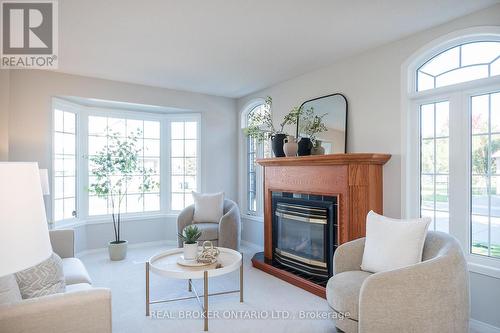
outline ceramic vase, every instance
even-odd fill
[[[316,140],[316,142],[312,149],[311,150],[311,155],[324,155],[325,153],[325,148],[321,146],[322,142],[320,140]]]
[[[306,156],[311,155],[312,143],[310,139],[311,138],[307,138],[303,137],[298,141],[298,155],[301,156]]]
[[[188,244],[184,242],[183,245],[183,251],[184,259],[187,260],[196,260],[197,258],[198,246],[197,242],[196,242],[192,244]]]
[[[122,260],[126,258],[127,250],[127,246],[128,242],[125,240],[126,241],[114,242],[116,241],[109,242],[108,248],[109,256],[112,261],[118,261]]]
[[[272,149],[275,156],[276,157],[285,157],[285,154],[283,148],[284,140],[287,136],[284,134],[276,134],[271,137],[272,143]]]
[[[295,139],[294,136],[287,136],[287,137],[284,141],[283,149],[285,154],[287,157],[296,156],[297,154],[298,148],[298,144]]]

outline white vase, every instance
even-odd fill
[[[186,244],[184,241],[183,246],[183,251],[184,259],[187,260],[193,260],[197,259],[198,246],[197,242],[193,244]]]
[[[288,157],[292,156],[296,156],[298,149],[298,144],[295,140],[294,136],[287,136],[287,137],[284,141],[283,149],[286,156]]]
[[[127,246],[128,242],[126,241],[121,241],[120,243],[110,242],[109,243],[108,248],[109,256],[112,261],[118,261],[122,260],[126,258],[127,250]]]

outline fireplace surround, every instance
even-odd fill
[[[325,262],[330,277],[334,250],[336,246],[348,241],[365,236],[366,215],[371,210],[383,214],[382,190],[383,186],[383,165],[391,158],[389,154],[352,153],[348,154],[338,154],[262,159],[257,161],[264,169],[264,252],[256,253],[252,259],[253,266],[315,294],[325,298],[325,270],[313,265],[298,266],[305,263],[303,259],[311,259],[310,263]],[[332,241],[326,245],[325,259],[318,260],[316,249],[312,249],[313,244],[319,242],[311,240],[292,238],[288,243],[277,244],[277,237],[280,233],[288,233],[299,228],[305,233],[309,233],[314,240],[319,232],[317,228],[310,229],[295,218],[284,221],[276,223],[282,214],[293,215],[315,220],[322,220],[316,216],[302,216],[315,209],[320,209],[325,207],[308,206],[320,202],[325,198],[335,203],[335,212],[333,220]],[[302,240],[302,246],[311,244],[311,251],[295,251],[303,249],[299,246]],[[293,209],[294,214],[290,214],[287,206],[307,206]],[[318,277],[308,273],[307,269],[324,276]],[[323,211],[312,215],[325,216]],[[300,258],[292,256],[298,254],[304,255]],[[277,207],[278,201],[282,201],[280,208]],[[307,197],[306,202],[297,202]],[[281,193],[281,199],[277,199],[278,193]]]

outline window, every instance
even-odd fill
[[[430,59],[419,68],[417,72],[417,90],[421,91],[479,79],[497,75],[500,75],[500,42],[490,41],[472,42],[456,46],[445,51]]]
[[[53,193],[53,214],[56,221],[71,219],[76,216],[76,121],[76,114],[72,112],[55,109],[53,116],[53,127],[54,131],[53,146]]]
[[[448,232],[449,206],[449,195],[448,191],[449,175],[449,101],[442,101],[444,102],[426,104],[420,105],[420,125],[421,138],[420,142],[421,152],[421,174],[420,178],[421,190],[421,216],[431,217],[432,221],[430,228],[434,230]]]
[[[200,190],[200,115],[191,113],[177,114],[148,111],[117,110],[98,107],[90,107],[54,98],[53,115],[54,119],[53,132],[53,180],[54,184],[53,207],[53,218],[56,223],[73,218],[84,221],[108,220],[107,215],[111,214],[111,198],[101,198],[86,190],[95,181],[92,171],[94,167],[90,158],[98,153],[109,151],[113,136],[126,142],[132,133],[137,138],[136,145],[139,165],[147,169],[152,181],[161,185],[152,191],[144,192],[144,180],[142,174],[132,175],[126,186],[126,193],[122,202],[121,212],[125,218],[155,214],[165,214],[181,210],[191,203],[191,191]]]
[[[197,178],[198,152],[198,130],[197,122],[189,121],[175,121],[171,123],[171,156],[170,160],[171,170],[171,182],[172,186],[171,193],[171,204],[172,210],[180,210],[193,203],[191,192],[197,190]]]
[[[472,169],[471,186],[471,253],[496,257],[500,258],[500,161],[496,160],[500,157],[500,92],[490,94],[484,94],[471,97],[471,134],[472,138],[471,153],[471,165]]]
[[[152,171],[152,177],[155,182],[160,183],[160,121],[147,121],[135,119],[131,119],[96,116],[88,116],[88,156],[90,157],[106,149],[108,145],[109,135],[116,134],[120,139],[125,141],[129,135],[138,137],[138,145],[140,149],[139,156],[139,164]],[[143,183],[143,177],[136,174],[126,186],[127,191],[122,206],[122,211],[128,213],[134,213],[160,210],[160,193],[156,192],[151,192],[145,193],[140,190]],[[89,212],[89,216],[100,215],[111,214],[111,198],[104,199],[92,194],[88,194]],[[92,173],[93,166],[89,159],[89,184],[92,184],[94,180]]]
[[[269,139],[262,142],[257,141],[255,138],[245,137],[245,148],[246,152],[245,161],[246,169],[245,167],[246,202],[246,210],[249,215],[262,215],[263,206],[262,205],[263,199],[262,186],[257,184],[262,184],[263,180],[262,169],[263,168],[256,163],[257,158],[271,157],[271,145]],[[259,103],[250,107],[247,112],[243,113],[244,117],[243,127],[247,126],[250,118],[253,113],[267,112],[264,103]]]
[[[434,55],[415,59],[409,67],[409,73],[414,79],[409,92],[408,135],[409,141],[406,165],[406,215],[428,216],[432,218],[431,230],[448,232],[457,237],[468,254],[469,262],[478,267],[500,267],[500,251],[500,168],[496,169],[500,155],[500,29],[495,37],[490,33],[473,37],[469,32],[466,37],[454,37],[455,43],[447,42],[426,53]]]

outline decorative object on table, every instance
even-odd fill
[[[304,133],[304,127],[311,126],[303,123],[311,121],[311,114],[307,112],[302,112],[298,115],[296,137],[305,136],[311,138],[313,143],[317,140],[321,140],[327,154],[336,153],[346,153],[347,127],[348,103],[345,96],[339,93],[329,95],[323,96],[306,101],[301,105],[301,109],[306,110],[314,110],[313,115],[323,115],[321,121],[324,125],[327,131],[315,132],[312,137]]]
[[[288,157],[297,155],[298,148],[298,144],[295,139],[294,136],[288,135],[286,139],[284,141],[283,149],[286,156]]]
[[[159,188],[159,182],[155,180],[153,176],[154,172],[151,168],[147,169],[143,167],[138,155],[142,149],[142,142],[139,144],[139,139],[142,135],[142,131],[138,129],[123,139],[118,133],[107,127],[106,130],[107,147],[105,147],[95,155],[87,157],[93,166],[90,171],[91,175],[95,180],[91,182],[88,188],[89,192],[101,198],[110,200],[112,212],[111,212],[114,234],[114,241],[110,241],[108,247],[109,255],[111,260],[122,260],[126,257],[127,249],[127,241],[121,238],[121,212],[122,204],[127,192],[127,186],[133,178],[139,175],[142,177],[142,183],[138,186],[137,190],[142,196],[146,193],[154,191]]]
[[[39,169],[37,163],[6,162],[0,162],[0,211],[0,253],[2,253],[2,261],[0,267],[0,277],[6,276],[34,266],[49,258],[52,253],[41,186]]]
[[[298,117],[297,113],[299,108],[292,109],[289,113],[284,116],[283,120],[279,125],[279,129],[277,130],[274,125],[271,112],[272,103],[272,99],[269,95],[265,101],[263,111],[257,112],[252,112],[249,116],[249,121],[248,125],[244,130],[245,135],[255,139],[259,142],[266,140],[271,139],[272,143],[272,149],[275,157],[284,157],[285,155],[283,148],[284,141],[287,135],[284,131],[285,126],[296,124]]]
[[[325,153],[325,149],[322,145],[322,141],[318,140],[317,139],[313,145],[313,147],[311,150],[311,155],[324,155]]]
[[[190,225],[184,228],[183,232],[178,234],[179,238],[183,241],[184,260],[196,260],[198,253],[198,244],[197,242],[201,235],[201,231],[199,229],[196,225]]]
[[[218,249],[212,245],[214,244],[210,241],[204,241],[202,247],[202,251],[199,256],[198,255],[197,261],[202,263],[211,264],[215,263],[217,260],[217,258],[220,253],[219,249]]]
[[[202,234],[198,241],[204,241],[209,240],[219,247],[224,247],[238,250],[240,245],[241,237],[241,224],[240,211],[237,204],[233,201],[228,199],[224,199],[223,206],[223,215],[216,223],[210,222],[194,222],[193,220],[196,208],[195,207],[195,203],[183,209],[179,214],[177,220],[177,232],[180,233],[188,226],[194,224],[198,227]],[[182,247],[183,243],[182,239],[178,236],[178,247]]]

